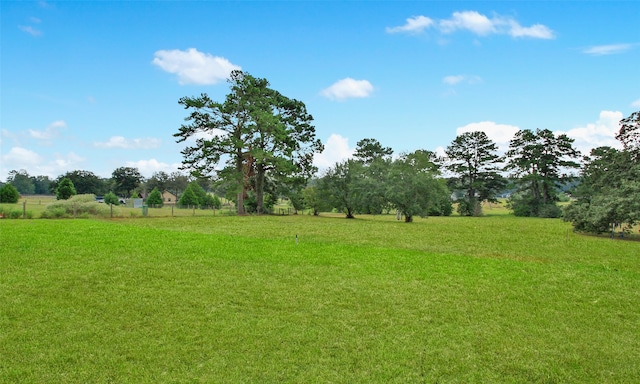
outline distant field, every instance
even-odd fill
[[[640,243],[574,235],[561,220],[521,219],[506,215],[472,218],[455,217],[420,219],[409,225],[390,216],[362,217],[351,221],[338,217],[298,216],[236,217],[232,216],[97,220],[0,220],[3,253],[0,259],[0,382],[14,383],[159,382],[479,382],[563,382],[634,383],[640,375]]]

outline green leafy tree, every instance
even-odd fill
[[[20,194],[16,188],[11,184],[7,183],[0,187],[0,203],[6,203],[13,204],[17,203],[20,197]]]
[[[383,147],[376,139],[370,138],[366,138],[357,143],[353,159],[359,162],[363,165],[363,176],[359,181],[359,186],[360,194],[359,205],[356,209],[359,213],[372,214],[381,214],[388,205],[385,195],[385,177],[389,171],[393,150],[389,147]]]
[[[516,215],[524,216],[557,217],[561,212],[556,204],[559,183],[569,177],[565,172],[580,167],[576,160],[580,153],[573,148],[573,140],[563,133],[557,136],[549,130],[538,130],[534,132],[530,130],[522,130],[516,133],[506,154],[508,161],[505,169],[512,171],[514,176],[519,178],[520,189],[521,193],[514,195],[510,202],[510,206]]]
[[[120,167],[113,171],[112,175],[112,179],[114,183],[114,189],[116,193],[126,197],[131,197],[131,192],[139,186],[144,180],[144,179],[137,168],[129,167]]]
[[[310,185],[302,190],[304,204],[306,208],[311,209],[314,216],[318,216],[322,210],[327,209],[325,201],[321,198],[318,186],[314,185]]]
[[[146,201],[147,205],[151,206],[152,207],[159,208],[163,206],[163,200],[162,196],[160,192],[157,188],[154,188],[149,194]]]
[[[196,207],[200,205],[200,201],[198,197],[194,191],[193,188],[192,184],[189,184],[186,188],[184,192],[179,201],[179,205],[185,207],[192,207],[196,206]]]
[[[385,198],[405,217],[405,222],[412,222],[415,216],[426,217],[439,203],[442,197],[437,195],[448,195],[448,191],[441,190],[444,183],[439,182],[436,177],[439,175],[438,168],[435,162],[435,154],[429,151],[420,150],[412,153],[403,155],[392,163],[387,177]]]
[[[357,142],[355,151],[353,157],[356,160],[366,165],[370,164],[377,160],[390,160],[393,153],[393,150],[389,147],[383,147],[377,139],[371,138],[366,138]]]
[[[169,190],[170,179],[170,175],[162,171],[154,172],[150,178],[146,182],[146,186],[148,190],[157,189],[162,192],[162,191]]]
[[[116,205],[116,206],[120,204],[119,199],[117,195],[114,192],[110,191],[104,196],[104,202],[107,204]]]
[[[623,150],[619,150],[609,147],[601,147],[593,149],[589,156],[585,158],[581,174],[581,181],[574,194],[575,200],[565,209],[563,219],[571,222],[576,231],[595,233],[602,233],[612,230],[614,224],[627,231],[640,222],[640,127],[639,123],[640,115],[639,111],[620,121],[620,130],[616,136],[623,146]]]
[[[205,201],[207,194],[206,192],[197,181],[192,181],[191,183],[190,181],[188,188],[191,188],[198,200],[198,203],[195,205],[202,206],[206,206]]]
[[[169,174],[169,179],[167,183],[167,187],[168,191],[172,193],[176,196],[180,196],[187,187],[189,183],[189,177],[180,172],[176,171]]]
[[[354,218],[357,208],[361,205],[362,197],[362,188],[363,166],[360,162],[353,160],[347,160],[336,164],[325,172],[324,176],[319,180],[318,187],[320,198],[325,200],[328,205],[346,214],[346,218]]]
[[[62,178],[58,184],[56,191],[56,198],[59,200],[66,200],[73,196],[75,196],[77,193],[73,183],[70,179],[66,178]]]
[[[238,70],[232,71],[229,82],[231,91],[223,103],[212,101],[206,93],[198,97],[184,97],[178,102],[192,113],[185,119],[190,124],[183,124],[176,136],[180,143],[193,136],[197,137],[195,145],[186,147],[183,151],[183,169],[188,169],[196,178],[212,174],[222,159],[226,159],[226,165],[217,175],[231,182],[236,198],[238,213],[244,214],[244,200],[249,190],[253,188],[258,213],[263,211],[265,178],[268,172],[275,177],[308,177],[316,171],[312,164],[313,153],[322,151],[322,144],[315,137],[315,128],[311,123],[313,119],[302,102],[288,98],[270,88],[267,79],[256,78],[247,73]]]
[[[47,195],[51,193],[50,187],[52,182],[48,176],[44,176],[40,175],[40,176],[31,177],[34,185],[34,193],[38,195]]]
[[[499,174],[500,168],[498,164],[501,160],[497,153],[497,146],[483,131],[467,132],[457,136],[445,151],[448,160],[447,169],[456,176],[451,180],[454,187],[465,190],[465,198],[459,202],[458,213],[465,216],[477,216],[482,215],[481,202],[485,200],[492,202],[497,201],[497,195],[506,185],[506,179]]]
[[[220,209],[222,205],[220,200],[217,196],[210,194],[206,194],[201,205],[202,206],[207,208],[211,208]]]
[[[64,178],[70,179],[73,183],[76,190],[77,194],[93,194],[99,196],[105,194],[108,189],[108,182],[94,174],[93,172],[82,170],[76,170],[74,171],[65,173],[65,174],[58,177],[52,184],[52,188],[56,188],[60,181]]]
[[[32,179],[29,175],[26,170],[21,170],[19,171],[13,170],[9,172],[7,182],[12,184],[18,191],[21,194],[29,195],[34,194],[35,190],[35,186]]]

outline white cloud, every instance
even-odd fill
[[[387,33],[400,33],[404,32],[409,33],[417,33],[421,32],[425,29],[433,25],[433,20],[427,17],[423,16],[415,16],[417,17],[406,18],[406,24],[401,26],[393,27],[387,27],[386,30]]]
[[[154,172],[165,171],[163,172],[170,173],[179,170],[180,163],[174,163],[170,164],[159,161],[155,159],[148,159],[150,160],[127,161],[125,166],[137,168],[141,174],[145,177],[151,177]]]
[[[0,165],[0,174],[7,174],[11,170],[24,169],[28,171],[30,175],[42,175],[54,178],[63,173],[76,169],[82,169],[82,163],[86,160],[72,152],[65,155],[58,154],[54,154],[51,159],[46,158],[39,154],[31,150],[20,147],[13,147],[6,154],[2,155]]]
[[[355,151],[355,147],[350,149],[348,139],[338,134],[331,134],[324,144],[324,151],[319,154],[315,153],[313,164],[321,170],[323,170],[331,167],[337,163],[352,157]]]
[[[42,157],[35,152],[21,147],[12,147],[6,154],[2,155],[2,161],[3,165],[7,168],[14,169],[25,169],[37,166],[43,162]]]
[[[433,20],[425,16],[419,16],[407,19],[407,23],[403,26],[386,28],[387,33],[420,33],[432,27],[442,34],[451,34],[458,31],[468,31],[479,36],[487,36],[493,34],[498,34],[509,35],[515,38],[523,38],[525,37],[543,39],[551,39],[555,38],[554,32],[546,26],[538,23],[528,27],[523,27],[520,23],[511,17],[496,15],[490,18],[487,16],[475,11],[464,11],[460,12],[454,12],[451,17],[447,19]]]
[[[510,28],[508,32],[511,36],[516,38],[523,37],[527,37],[543,39],[552,39],[555,37],[553,31],[547,27],[541,24],[536,24],[530,27],[523,27],[516,22],[512,20],[508,23],[510,24]]]
[[[155,52],[152,63],[167,72],[177,74],[179,83],[183,85],[185,84],[208,85],[217,83],[223,81],[229,77],[231,71],[241,69],[241,67],[233,64],[225,58],[211,55],[207,53],[200,52],[194,48],[190,48],[185,51],[179,50],[160,50]]]
[[[452,76],[447,76],[442,79],[442,81],[446,84],[451,85],[455,85],[460,83],[465,82],[468,84],[477,84],[482,83],[482,78],[478,76],[473,75],[469,76],[465,75],[450,75]]]
[[[609,45],[592,46],[583,50],[583,53],[596,56],[616,54],[625,52],[633,48],[633,44],[613,44]]]
[[[29,129],[29,135],[33,138],[40,140],[51,140],[56,138],[60,136],[60,131],[67,126],[65,122],[61,120],[57,120],[50,124],[43,130],[35,130]]]
[[[322,90],[321,94],[326,97],[333,100],[344,100],[350,98],[365,98],[370,96],[374,89],[372,84],[366,80],[357,80],[350,78],[346,78],[338,81],[326,89]]]
[[[498,145],[499,148],[502,152],[508,148],[509,142],[520,128],[516,126],[504,124],[500,124],[490,121],[483,121],[468,124],[462,127],[457,128],[456,135],[468,132],[482,131],[494,142]]]
[[[584,126],[574,128],[562,133],[566,133],[569,137],[575,139],[574,146],[585,155],[589,154],[591,149],[602,146],[610,146],[616,148],[622,148],[621,143],[614,138],[619,129],[619,122],[623,117],[622,112],[616,111],[601,111],[598,120],[594,123],[589,123]]]
[[[122,136],[113,136],[106,142],[94,142],[94,146],[101,148],[109,149],[113,148],[130,149],[149,149],[158,148],[161,144],[161,140],[156,138],[143,138],[127,139]]]
[[[42,33],[41,31],[36,29],[31,26],[23,26],[21,25],[17,27],[24,32],[25,32],[31,35],[32,36],[37,37],[42,35]]]
[[[462,75],[451,75],[453,76],[448,76],[444,77],[442,81],[447,84],[452,85],[458,84],[459,83],[463,81],[465,77]]]
[[[632,107],[636,108],[640,108],[640,99],[633,101],[631,104]]]
[[[442,20],[438,23],[440,31],[443,33],[452,33],[458,30],[468,30],[478,35],[483,36],[487,35],[491,33],[495,33],[495,27],[493,22],[485,16],[474,11],[465,11],[463,12],[454,12],[451,18]]]

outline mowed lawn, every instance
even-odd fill
[[[301,215],[252,217],[221,216],[98,220],[0,220],[0,383],[77,383],[100,382],[130,383],[187,382],[227,383],[322,382],[361,383],[452,382],[637,383],[640,377],[640,242],[579,235],[570,232],[570,225],[554,219],[530,219],[501,215],[474,218],[452,217],[419,219],[409,225],[389,216],[362,216],[354,220]]]

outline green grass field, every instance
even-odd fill
[[[640,242],[576,235],[561,220],[517,218],[498,214],[480,218],[434,217],[408,224],[396,221],[394,216],[365,216],[350,221],[338,216],[306,216],[125,218],[109,220],[0,220],[0,382],[14,383],[55,382],[75,383],[240,382],[341,382],[578,383],[637,383],[640,373]]]

